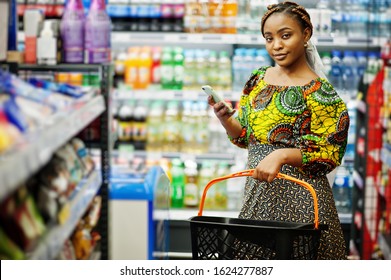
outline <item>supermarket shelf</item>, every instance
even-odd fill
[[[54,152],[91,122],[105,110],[104,100],[102,96],[97,96],[85,103],[78,104],[77,108],[72,108],[68,111],[62,112],[53,117],[48,125],[38,129],[25,136],[12,150],[5,154],[0,156],[0,201],[18,188],[21,183],[37,171],[49,161]]]
[[[28,259],[43,260],[55,259],[61,250],[65,241],[71,234],[82,216],[99,189],[102,183],[101,171],[93,171],[90,176],[79,183],[69,203],[66,208],[70,210],[65,214],[68,218],[64,224],[53,226],[41,240],[34,250],[26,254]]]
[[[113,97],[116,100],[127,100],[131,99],[142,100],[151,100],[155,99],[166,100],[202,100],[207,101],[207,95],[203,91],[191,90],[163,90],[159,89],[143,90],[127,90],[121,89],[114,92]],[[238,101],[240,97],[240,93],[231,91],[220,91],[224,99],[234,101]]]
[[[338,215],[341,223],[344,224],[350,224],[352,223],[352,219],[353,217],[352,213],[339,213]]]
[[[226,44],[230,45],[234,44],[251,45],[265,45],[265,41],[261,34],[220,34],[198,33],[176,33],[154,32],[112,32],[112,45],[124,43],[128,44],[137,42],[138,43],[181,44]],[[369,38],[365,37],[361,38],[350,38],[341,36],[339,37],[318,37],[314,36],[311,40],[318,46],[331,46],[354,47],[380,47],[386,42],[386,38]]]

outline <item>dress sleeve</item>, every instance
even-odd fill
[[[306,96],[308,110],[307,115],[309,122],[309,126],[299,138],[297,144],[302,154],[302,171],[311,175],[325,175],[330,172],[339,165],[340,165],[346,149],[349,125],[350,121],[346,105],[334,89],[330,83],[323,81],[321,86],[315,91]]]
[[[235,145],[241,148],[247,148],[248,146],[249,138],[251,133],[251,129],[249,125],[248,119],[250,107],[249,100],[249,95],[252,90],[258,82],[260,78],[264,73],[266,71],[266,67],[262,67],[262,68],[254,70],[245,84],[240,100],[239,105],[238,112],[235,118],[238,120],[242,127],[242,131],[239,137],[235,138],[228,136],[229,140]]]

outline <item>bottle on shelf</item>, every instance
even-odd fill
[[[60,24],[60,28],[61,36],[63,44],[63,61],[66,63],[84,63],[84,27],[85,21],[84,8],[82,0],[68,0],[66,4],[62,18]]]
[[[343,87],[347,96],[348,96],[349,100],[354,99],[356,98],[358,89],[358,80],[359,82],[357,70],[358,64],[357,60],[353,51],[349,50],[345,50],[343,56],[342,60],[343,78]]]
[[[210,50],[206,59],[206,68],[207,74],[206,72],[207,78],[207,84],[214,85],[216,85],[217,89],[219,89],[219,81],[218,77],[219,73],[219,69],[217,55],[216,51],[212,50]]]
[[[197,163],[193,160],[186,160],[185,163],[185,178],[184,199],[184,206],[189,208],[193,208],[198,206],[199,200],[198,179],[198,174]]]
[[[218,67],[217,74],[218,76],[217,81],[217,85],[216,89],[224,90],[228,91],[231,90],[232,86],[232,67],[231,60],[227,52],[225,51],[220,51],[218,61]]]
[[[125,143],[130,144],[133,140],[133,108],[134,106],[132,101],[128,101],[130,102],[125,102],[119,107],[117,117],[118,115],[118,129],[117,133],[119,143]]]
[[[134,89],[144,89],[148,88],[151,83],[151,74],[152,60],[151,51],[150,47],[144,47],[140,48],[140,51],[138,59],[138,72],[137,76],[138,78],[136,83],[134,87]]]
[[[173,51],[173,68],[174,73],[173,80],[173,89],[177,89],[181,90],[183,88],[184,70],[184,60],[183,49],[180,47],[176,47]]]
[[[172,100],[167,103],[167,108],[164,115],[164,121],[162,125],[163,129],[163,151],[172,152],[181,151],[182,143],[183,143],[181,129],[181,124],[180,103],[176,100]]]
[[[147,137],[146,150],[149,152],[156,152],[161,151],[163,144],[163,136],[162,138],[163,133],[162,129],[164,110],[164,104],[162,100],[157,100],[152,102],[148,111],[147,124]]]
[[[214,171],[214,165],[212,161],[208,160],[203,160],[200,168],[198,182],[199,190],[199,194],[200,200],[201,200],[204,189],[209,182],[216,177]],[[214,202],[215,190],[214,186],[213,186],[208,190],[204,203],[204,209],[213,209]]]
[[[195,57],[195,50],[193,49],[188,49],[184,51],[184,68],[183,85],[183,89],[186,90],[192,90],[196,88],[197,83],[196,82],[197,68]]]
[[[227,180],[223,180],[215,184],[214,188],[215,188],[214,204],[213,208],[216,210],[226,210],[227,208],[228,203],[227,184]],[[224,161],[220,161],[217,167],[216,174],[217,177],[221,177],[230,174],[230,171],[228,163]]]
[[[171,165],[171,176],[172,180],[171,185],[171,207],[174,208],[183,208],[184,204],[184,197],[185,179],[185,175],[183,163],[180,159],[176,158],[172,160]]]
[[[163,50],[161,58],[161,83],[162,89],[172,89],[173,87],[174,73],[174,60],[173,56],[172,49],[171,47],[164,47]]]
[[[89,64],[102,63],[106,63],[111,61],[111,20],[106,11],[106,7],[105,0],[92,0],[86,19],[85,24],[85,38],[84,42],[85,46],[85,63]]]
[[[139,100],[136,105],[134,109],[133,118],[133,130],[132,134],[133,138],[133,144],[135,149],[138,150],[145,150],[147,138],[146,139],[147,134],[146,133],[147,129],[146,127],[147,123],[148,107],[145,101],[143,100]]]
[[[139,79],[138,77],[139,71],[138,72],[139,62],[139,52],[140,48],[138,47],[130,47],[128,50],[127,57],[125,61],[124,81],[126,85],[127,85],[132,88],[133,88],[137,87],[137,83]]]
[[[189,100],[186,100],[183,102],[183,106],[181,122],[181,132],[183,139],[183,143],[181,151],[187,153],[193,153],[196,145],[196,132],[195,128],[197,124],[193,112],[193,102]]]
[[[337,50],[332,50],[331,55],[331,67],[330,82],[339,94],[343,94],[344,90],[343,83],[343,78],[342,59],[342,55],[341,51]]]

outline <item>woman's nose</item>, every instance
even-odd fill
[[[282,41],[277,39],[276,38],[273,42],[273,49],[277,50],[281,49],[283,45],[282,46]]]

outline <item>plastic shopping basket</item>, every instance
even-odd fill
[[[192,259],[217,259],[221,260],[234,259],[286,260],[291,259],[298,259],[309,260],[317,258],[318,249],[320,241],[321,231],[327,229],[328,225],[319,225],[318,218],[318,205],[316,193],[312,186],[307,183],[287,175],[279,173],[276,178],[287,179],[296,182],[310,191],[314,201],[314,223],[299,223],[279,221],[268,221],[233,218],[202,216],[203,207],[207,191],[214,184],[220,181],[236,177],[251,176],[255,170],[250,169],[228,175],[211,180],[204,189],[199,208],[198,216],[190,218],[190,224],[192,248]]]

